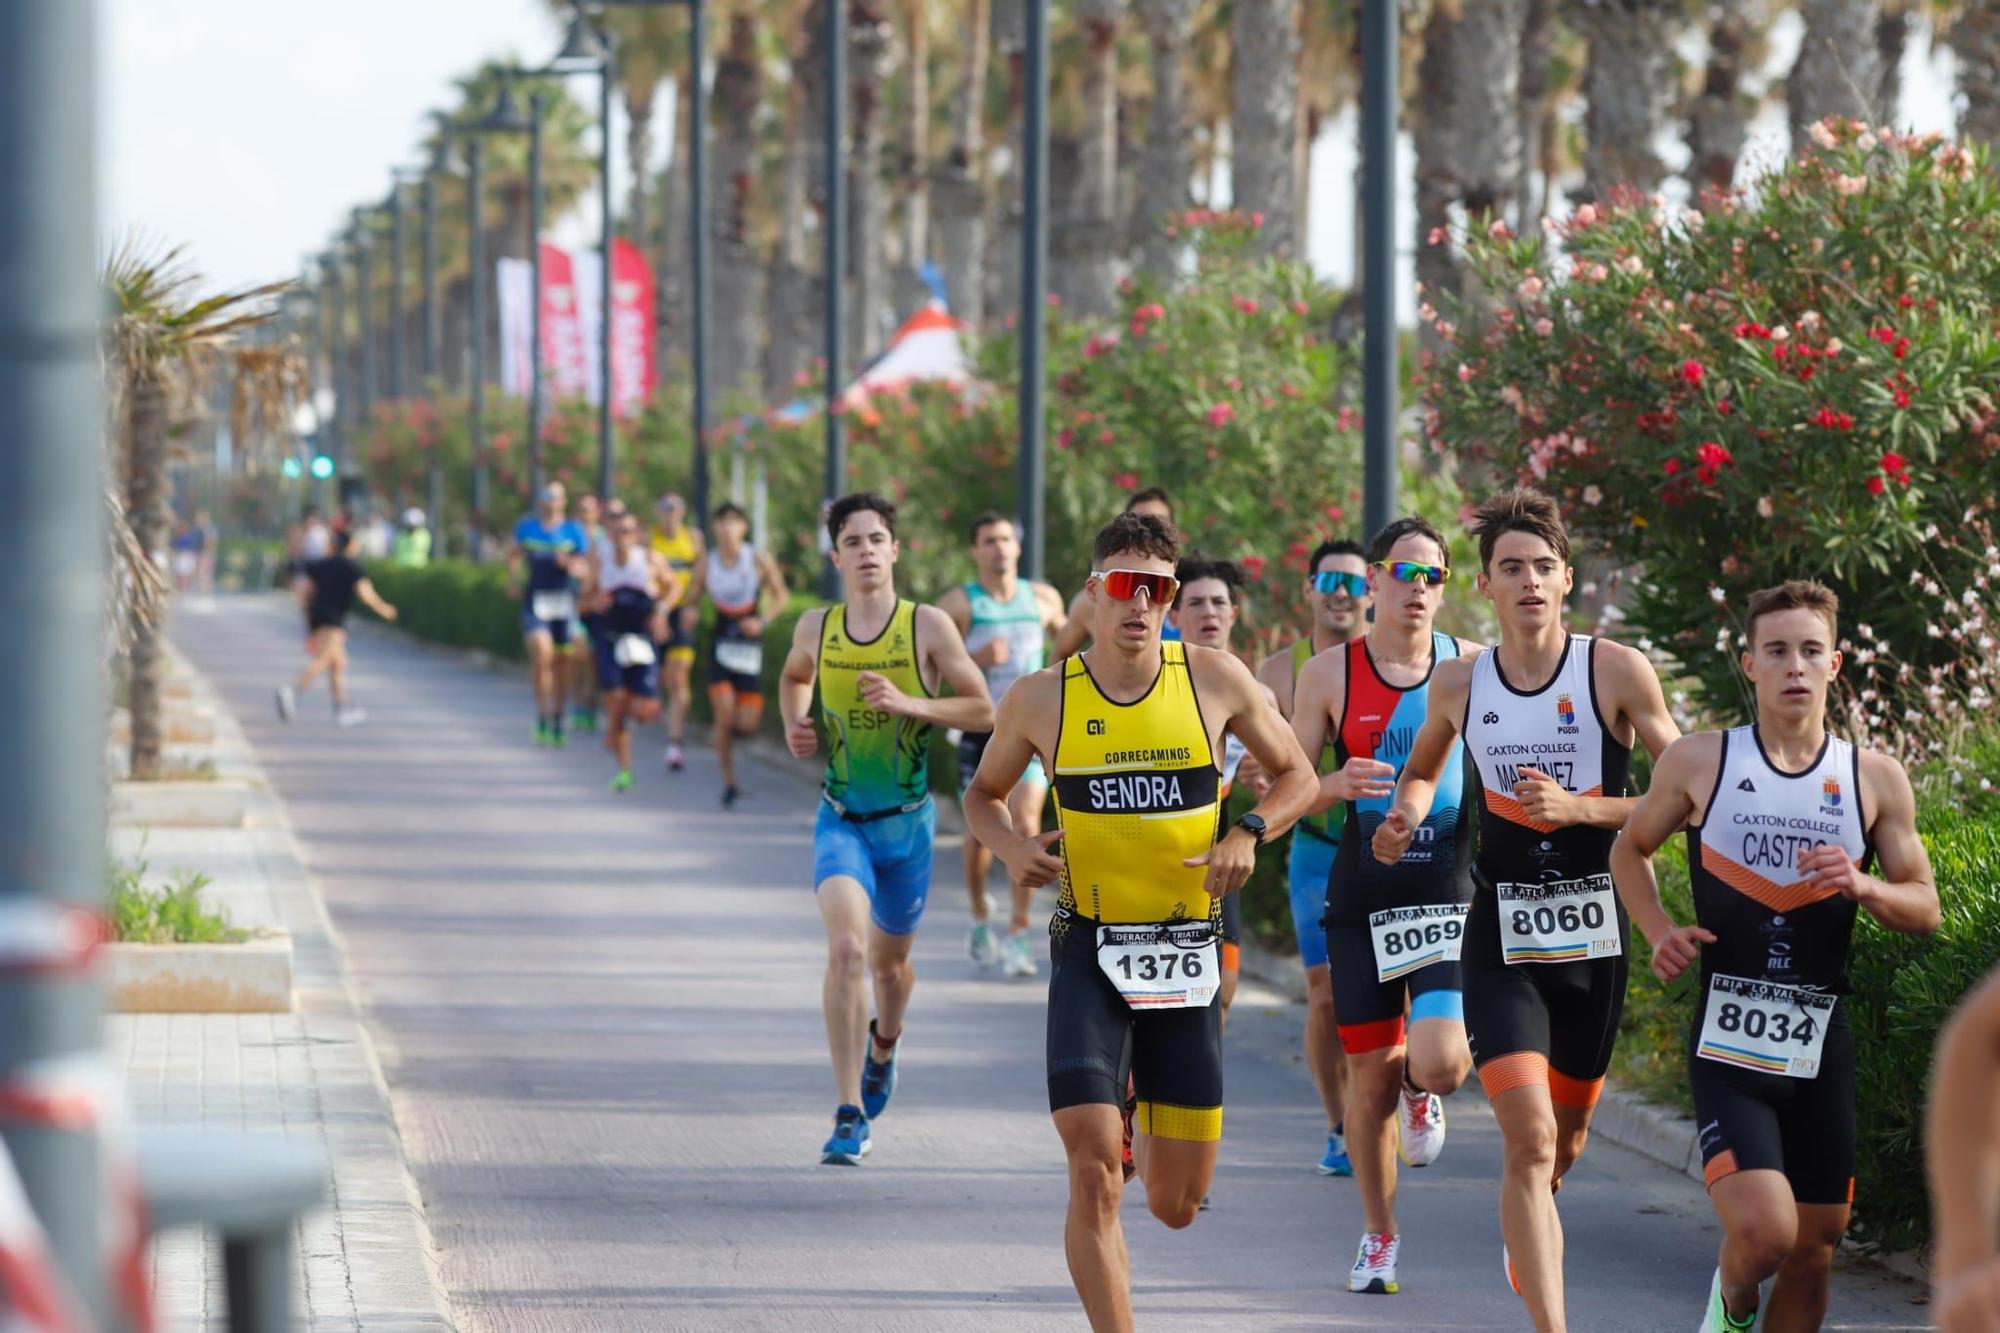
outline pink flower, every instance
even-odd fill
[[[1594,204],[1585,203],[1575,211],[1574,220],[1578,227],[1587,227],[1593,225],[1599,220],[1599,212]]]
[[[1069,449],[1074,436],[1072,430],[1066,428],[1058,432],[1056,442],[1059,449]]]
[[[1344,508],[1338,504],[1328,504],[1323,512],[1330,521],[1339,522],[1344,519]]]
[[[1446,229],[1442,227],[1433,227],[1427,235],[1427,243],[1432,246],[1444,244],[1448,237]]]
[[[1681,378],[1690,388],[1699,388],[1705,379],[1706,369],[1700,361],[1690,359],[1683,362],[1679,372]]]
[[[1113,475],[1111,480],[1114,485],[1121,489],[1129,491],[1137,491],[1139,484],[1139,477],[1134,473],[1122,473]]]
[[[1768,494],[1760,497],[1756,503],[1756,511],[1761,518],[1770,519],[1774,513],[1774,505],[1772,499]]]
[[[1536,320],[1533,327],[1534,332],[1540,337],[1550,337],[1554,331],[1554,326],[1551,320],[1545,317]]]
[[[1104,429],[1099,432],[1098,441],[1101,445],[1108,445],[1112,443],[1114,438],[1113,432],[1109,429]]]
[[[1810,127],[1809,134],[1814,143],[1823,149],[1832,149],[1838,146],[1838,140],[1834,133],[1828,120],[1821,120]]]
[[[1469,382],[1474,378],[1475,373],[1471,365],[1461,362],[1457,368],[1457,376],[1463,384]]]
[[[1523,301],[1531,301],[1538,297],[1544,289],[1544,284],[1538,276],[1530,275],[1517,286],[1517,294]]]
[[[1601,489],[1596,484],[1586,485],[1582,493],[1582,498],[1585,504],[1595,507],[1601,503],[1603,496]]]
[[[1266,560],[1260,555],[1252,554],[1241,557],[1238,562],[1244,573],[1251,581],[1261,581],[1265,572]]]
[[[1503,219],[1496,218],[1490,225],[1488,231],[1489,238],[1501,241],[1511,239],[1513,235],[1511,229]]]
[[[1866,190],[1868,183],[1868,177],[1861,175],[1834,174],[1833,181],[1836,192],[1844,196],[1851,196]]]
[[[1051,292],[1047,294],[1046,303],[1050,308],[1059,308],[1062,304],[1062,300],[1059,294]]]
[[[1296,300],[1290,303],[1290,309],[1295,315],[1303,317],[1309,313],[1309,306],[1304,300]]]
[[[1223,427],[1233,419],[1235,412],[1233,405],[1226,401],[1215,403],[1208,410],[1206,416],[1209,425],[1214,428]]]

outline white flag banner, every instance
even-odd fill
[[[527,396],[532,376],[531,338],[532,330],[532,265],[526,259],[500,258],[496,265],[496,275],[500,344],[500,381],[503,391],[511,395]]]

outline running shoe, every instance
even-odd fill
[[[1001,961],[1001,948],[989,924],[982,920],[973,923],[967,938],[967,952],[972,962],[981,970],[990,970]]]
[[[896,1087],[899,1040],[896,1047],[892,1047],[889,1059],[878,1063],[873,1057],[876,1033],[875,1023],[871,1019],[861,1079],[863,1109],[869,1120],[880,1117]]]
[[[574,709],[571,715],[570,726],[572,730],[581,733],[594,732],[596,728],[596,711],[589,709]]]
[[[560,748],[566,746],[566,735],[561,717],[557,716],[552,722],[549,729],[550,739],[548,743],[554,747]]]
[[[720,798],[720,803],[724,809],[732,809],[740,796],[740,790],[734,785],[723,787]]]
[[[1727,1311],[1720,1287],[1720,1272],[1718,1266],[1713,1276],[1705,1315],[1698,1333],[1747,1333],[1755,1327],[1758,1313],[1755,1309],[1745,1316],[1732,1316]]]
[[[681,772],[685,764],[684,752],[682,746],[677,743],[671,743],[666,746],[664,754],[664,762],[667,770],[673,772]]]
[[[551,746],[555,743],[553,739],[553,734],[546,721],[542,719],[538,719],[533,732],[533,743],[539,746]]]
[[[347,705],[336,708],[335,723],[340,728],[351,728],[360,724],[366,720],[367,716],[366,710],[358,706]]]
[[[1122,1133],[1121,1162],[1123,1180],[1128,1183],[1137,1172],[1133,1154],[1134,1124],[1136,1109],[1136,1094],[1129,1091],[1121,1107]]]
[[[1211,1196],[1205,1192],[1198,1205],[1198,1212],[1210,1210],[1211,1204]]]
[[[1032,954],[1032,941],[1029,930],[1014,931],[1000,947],[1000,966],[1004,976],[1026,978],[1038,975],[1038,967]]]
[[[1335,1177],[1352,1177],[1353,1168],[1345,1146],[1344,1134],[1337,1130],[1327,1134],[1325,1153],[1315,1169],[1320,1175]]]
[[[857,1166],[870,1150],[870,1126],[859,1107],[843,1105],[837,1109],[833,1134],[822,1148],[821,1165],[834,1165]]]
[[[295,688],[289,684],[278,688],[276,692],[276,709],[280,720],[289,723],[294,719],[297,704]]]
[[[632,788],[634,783],[634,775],[630,769],[621,769],[614,777],[610,784],[610,790],[615,793],[629,792]]]
[[[1442,1099],[1435,1094],[1424,1092],[1413,1094],[1407,1086],[1402,1089],[1398,1108],[1399,1152],[1404,1162],[1413,1167],[1420,1168],[1433,1163],[1441,1152],[1446,1136],[1446,1125]]]
[[[1396,1265],[1400,1243],[1399,1235],[1383,1233],[1365,1233],[1362,1239],[1348,1279],[1348,1290],[1353,1293],[1394,1294],[1398,1292]]]

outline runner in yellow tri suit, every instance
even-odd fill
[[[1162,621],[1175,596],[1179,541],[1159,518],[1126,512],[1097,535],[1088,583],[1091,649],[1018,680],[1002,699],[992,739],[963,801],[970,832],[995,851],[1018,883],[1062,883],[1052,934],[1047,1056],[1050,1108],[1068,1158],[1069,1202],[1064,1244],[1073,1281],[1094,1330],[1131,1329],[1130,1271],[1118,1211],[1123,1190],[1121,1141],[1136,1115],[1135,1164],[1153,1214],[1172,1228],[1189,1226],[1210,1183],[1220,1143],[1223,1093],[1217,988],[1219,899],[1247,881],[1263,838],[1285,832],[1316,789],[1311,764],[1247,667],[1225,651],[1160,640]],[[1239,737],[1273,783],[1259,805],[1217,841],[1220,764],[1226,733]],[[1052,777],[1060,828],[1034,837],[1015,833],[1006,800],[1031,759],[1039,756]],[[1128,1072],[1137,1096],[1127,1103]]]
[[[670,772],[683,769],[686,720],[691,703],[691,680],[700,607],[691,597],[667,614],[667,637],[662,644],[662,686],[666,696],[666,721],[667,739],[664,761]],[[687,504],[679,494],[668,492],[656,504],[656,523],[650,535],[651,550],[663,557],[683,588],[706,551],[701,531],[686,523]]]

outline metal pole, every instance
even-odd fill
[[[824,0],[828,65],[826,81],[824,194],[825,198],[825,358],[827,363],[825,418],[825,499],[829,504],[844,493],[846,464],[843,422],[836,409],[844,385],[843,288],[845,273],[847,208],[844,148],[846,107],[847,62],[844,0]],[[822,572],[822,594],[830,599],[840,595],[840,581],[830,562]]]
[[[598,492],[604,502],[612,498],[615,481],[615,447],[613,417],[612,318],[612,255],[615,232],[612,197],[612,88],[615,65],[608,50],[600,74],[599,120],[601,135],[600,158],[600,206],[602,217],[601,262],[599,289],[599,331],[600,381],[599,426],[600,438]]]
[[[1396,442],[1398,348],[1395,321],[1395,168],[1398,42],[1396,0],[1364,0],[1362,44],[1363,50],[1362,130],[1364,243],[1364,533],[1376,533],[1393,519],[1398,501]]]
[[[407,234],[402,182],[398,180],[393,182],[389,201],[392,220],[392,276],[390,290],[391,345],[389,391],[391,398],[400,400],[406,394],[407,346],[405,327],[404,284],[407,256]]]
[[[424,174],[423,187],[422,247],[424,324],[423,335],[423,371],[427,395],[434,410],[439,406],[438,399],[442,334],[442,313],[439,300],[437,239],[439,218],[438,163]],[[435,444],[430,451],[426,472],[426,501],[433,559],[441,559],[445,556],[444,502],[442,469]]]
[[[476,560],[482,558],[489,491],[483,417],[485,366],[485,251],[483,235],[481,141],[474,136],[467,141],[470,283],[469,304],[471,361],[469,423],[472,461],[471,492],[471,557]]]
[[[691,487],[696,524],[707,532],[709,511],[710,349],[710,311],[711,283],[707,188],[708,95],[704,87],[706,16],[703,0],[690,0],[691,67],[688,76],[693,82],[690,152],[691,264],[693,271],[692,313],[694,394]]]
[[[530,374],[528,414],[528,458],[531,493],[538,494],[544,482],[542,443],[544,409],[542,331],[542,262],[540,246],[543,205],[543,96],[538,91],[531,93],[529,101],[530,130],[529,149],[529,255],[531,283],[529,310]]]
[[[72,939],[82,914],[104,911],[103,706],[96,664],[101,663],[102,452],[98,354],[102,295],[96,274],[96,4],[0,4],[0,116],[10,128],[0,142],[0,273],[12,298],[0,308],[0,432],[11,443],[0,451],[0,519],[20,540],[0,579],[0,611],[22,635],[19,649],[0,655],[0,715],[13,752],[0,811],[0,902],[12,941],[0,979],[0,1085],[33,1098],[46,1076],[69,1077],[65,1064],[102,1068],[98,974],[65,946],[38,958],[26,941]],[[87,1307],[83,1320],[110,1322],[99,1217],[102,1177],[95,1127],[82,1118],[33,1127],[11,1114],[0,1129],[57,1261]]]
[[[337,249],[329,253],[327,267],[333,333],[329,343],[332,359],[331,374],[334,408],[329,421],[331,438],[322,442],[323,449],[338,467],[344,466],[349,456],[348,438],[353,404],[352,393],[353,365],[347,340],[347,318],[344,265]]]
[[[364,436],[377,392],[374,354],[373,243],[366,225],[366,213],[356,209],[354,216],[357,292],[357,334],[359,350],[358,424]]]
[[[1048,114],[1048,0],[1027,0],[1024,60],[1023,197],[1021,309],[1017,320],[1020,343],[1020,379],[1018,397],[1018,507],[1021,518],[1021,572],[1031,580],[1044,577],[1044,362],[1047,296]]]

